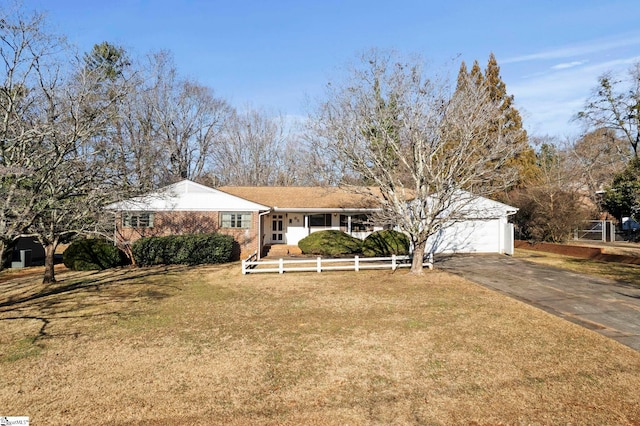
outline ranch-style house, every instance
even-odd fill
[[[243,258],[257,252],[260,258],[272,247],[285,248],[278,253],[295,253],[300,240],[313,232],[330,229],[339,230],[361,239],[376,231],[394,224],[378,224],[372,219],[381,208],[377,197],[353,192],[335,187],[236,187],[228,186],[213,188],[188,180],[184,180],[154,192],[110,205],[109,209],[116,211],[115,238],[121,244],[131,243],[141,237],[206,232],[218,232],[233,236],[237,244],[237,256]],[[513,252],[513,229],[507,218],[518,209],[481,197],[475,197],[469,200],[469,217],[451,224],[430,240],[429,250],[435,252],[486,252],[509,253]]]

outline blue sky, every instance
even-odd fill
[[[248,104],[293,117],[306,115],[306,99],[322,96],[326,82],[340,77],[342,67],[370,48],[394,49],[407,54],[420,54],[438,71],[450,66],[454,77],[462,59],[469,65],[477,58],[484,69],[490,52],[494,52],[509,93],[514,95],[526,128],[531,134],[570,137],[580,134],[580,125],[568,121],[579,110],[597,82],[597,77],[607,70],[622,73],[640,59],[640,2],[636,0],[536,0],[414,1],[310,0],[288,1],[228,0],[113,0],[100,2],[83,0],[23,0],[23,8],[47,13],[49,23],[55,31],[65,34],[81,51],[89,51],[96,42],[108,41],[122,46],[135,56],[161,49],[172,51],[180,73],[213,88],[217,94],[240,108]]]

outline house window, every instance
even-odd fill
[[[357,215],[351,215],[351,232],[368,232],[373,231],[373,227],[367,214],[359,214]],[[346,232],[348,232],[348,221],[349,215],[340,215],[340,227]]]
[[[122,223],[123,227],[142,228],[152,228],[153,224],[154,214],[151,212],[124,212],[122,216]]]
[[[331,214],[317,214],[313,215],[309,215],[309,226],[312,227],[331,227]]]
[[[252,214],[249,212],[224,212],[220,214],[220,220],[221,228],[229,228],[250,229],[252,221]]]

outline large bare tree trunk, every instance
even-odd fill
[[[423,242],[415,244],[413,254],[411,270],[411,273],[419,275],[423,274],[423,261],[425,250],[426,242]]]
[[[45,252],[45,269],[43,279],[43,284],[50,284],[56,282],[55,275],[54,263],[55,257],[55,251],[58,243],[50,243],[44,246]]]
[[[8,254],[7,245],[4,241],[0,240],[0,270],[1,272],[4,268],[5,262],[7,260]]]

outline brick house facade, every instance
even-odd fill
[[[143,237],[176,235],[187,234],[210,233],[215,232],[233,237],[238,246],[234,251],[234,259],[244,258],[259,250],[257,234],[253,231],[258,228],[259,212],[250,212],[250,226],[240,229],[220,226],[222,212],[216,211],[197,212],[191,211],[171,211],[149,212],[135,211],[137,212],[118,212],[116,216],[116,237],[118,242],[122,244],[130,244]],[[138,217],[145,214],[145,220],[132,222],[131,217]]]
[[[154,193],[111,205],[109,209],[116,211],[115,236],[117,243],[124,245],[130,244],[143,237],[216,232],[232,236],[237,245],[234,251],[234,259],[244,258],[259,250],[259,227],[260,213],[269,210],[268,206],[263,206],[190,181],[182,181]]]
[[[297,245],[298,241],[313,232],[328,229],[337,229],[363,239],[372,232],[383,228],[367,223],[367,216],[380,209],[375,197],[358,195],[338,188],[304,187],[227,187],[216,189],[207,187],[185,179],[156,192],[111,205],[110,209],[116,212],[115,238],[122,245],[130,244],[142,237],[197,233],[216,232],[233,236],[237,244],[235,258],[245,258],[257,252],[260,258],[265,249],[275,244],[288,245]]]

